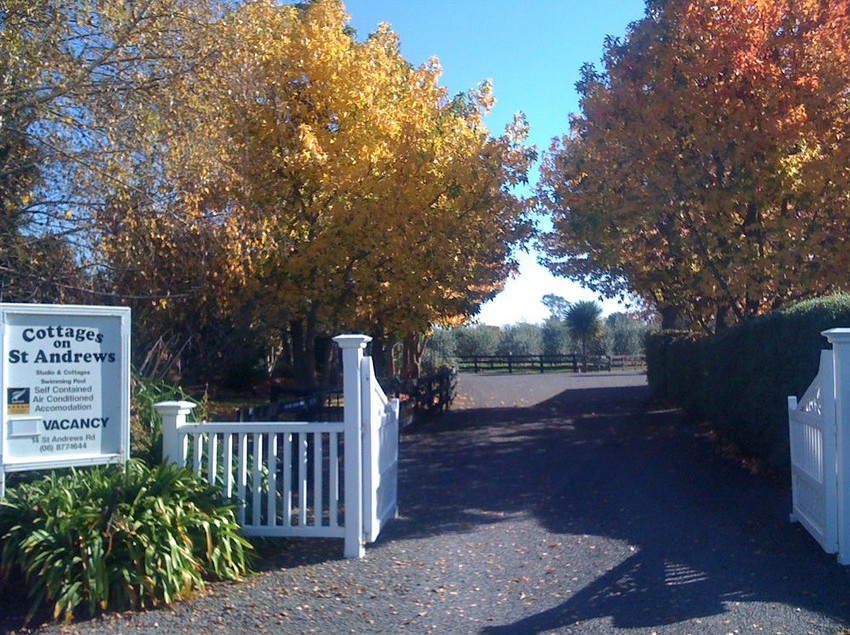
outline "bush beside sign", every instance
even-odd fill
[[[0,355],[2,359],[2,437],[0,441],[0,496],[4,486],[5,472],[120,462],[126,461],[129,453],[130,367],[130,308],[59,305],[0,304]]]

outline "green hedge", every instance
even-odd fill
[[[763,459],[774,467],[789,470],[789,447],[787,420],[787,395],[801,395],[817,374],[820,351],[830,346],[820,332],[831,328],[850,326],[850,295],[840,294],[793,305],[742,324],[713,337],[699,337],[688,333],[667,331],[647,336],[648,381],[655,396],[681,406],[693,416],[711,422],[724,440],[734,443],[745,454]]]

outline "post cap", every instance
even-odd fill
[[[820,333],[832,344],[841,344],[850,343],[850,328],[843,327],[841,328],[835,328],[823,331]]]
[[[164,401],[153,404],[153,408],[161,415],[168,414],[176,415],[181,414],[187,414],[193,410],[197,405],[196,403],[185,401]]]
[[[344,334],[333,337],[333,341],[336,342],[341,349],[354,348],[362,348],[372,340],[372,337],[361,334]]]

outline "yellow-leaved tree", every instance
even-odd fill
[[[102,264],[96,232],[104,202],[117,190],[127,190],[137,172],[149,168],[158,149],[134,145],[124,131],[151,117],[151,105],[162,104],[174,78],[181,77],[203,61],[184,35],[212,17],[213,12],[206,0],[145,0],[141,2],[115,2],[108,0],[4,0],[0,6],[0,233],[3,251],[0,257],[0,298],[32,301],[103,300],[92,284]]]
[[[337,332],[356,329],[375,335],[380,342],[407,341],[408,374],[417,372],[419,336],[434,324],[457,322],[474,313],[482,301],[492,296],[515,267],[511,252],[529,236],[528,202],[514,193],[514,186],[525,181],[535,151],[525,145],[526,125],[520,117],[500,137],[492,138],[482,122],[494,101],[489,84],[451,98],[439,83],[440,68],[436,59],[416,69],[402,57],[396,35],[385,25],[361,42],[349,28],[343,4],[337,0],[319,0],[296,6],[253,0],[226,12],[214,25],[209,46],[219,51],[212,62],[194,70],[168,104],[169,120],[183,123],[181,132],[169,135],[160,158],[163,178],[150,180],[147,187],[162,182],[171,193],[168,211],[135,207],[130,196],[115,208],[121,230],[104,233],[109,252],[125,263],[119,268],[157,277],[142,264],[153,261],[175,270],[171,281],[190,263],[204,268],[193,286],[207,290],[216,310],[240,314],[256,330],[290,343],[300,382],[310,385],[316,376],[316,343]],[[184,242],[186,235],[204,248],[205,261]],[[168,312],[170,302],[150,304],[149,311]],[[173,289],[192,287],[191,275]],[[154,128],[172,125],[157,117]]]
[[[534,153],[523,145],[526,131],[520,120],[499,139],[490,138],[482,120],[493,102],[489,84],[451,99],[439,84],[440,68],[436,60],[415,69],[401,56],[396,35],[385,24],[361,43],[349,32],[342,2],[318,0],[300,8],[262,1],[249,3],[230,17],[234,39],[224,69],[217,70],[230,139],[232,169],[238,180],[230,186],[235,217],[241,221],[240,232],[253,246],[252,263],[267,297],[272,319],[286,326],[304,365],[302,378],[312,377],[313,345],[319,335],[347,329],[361,329],[386,339],[423,333],[433,323],[463,319],[495,292],[512,268],[510,249],[527,235],[526,203],[511,192],[512,185],[524,180]]]

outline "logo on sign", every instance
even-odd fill
[[[13,415],[30,414],[30,388],[7,388],[7,410],[8,414]]]

